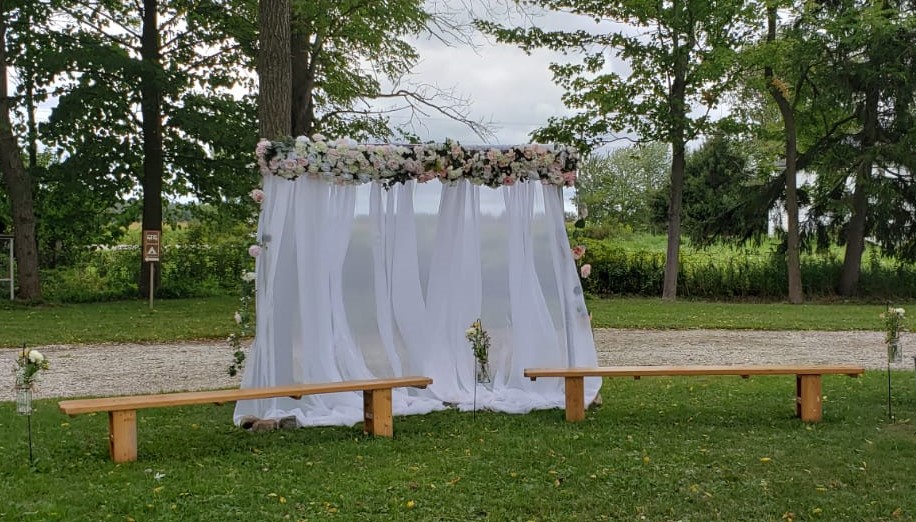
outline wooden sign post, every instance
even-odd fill
[[[154,297],[155,268],[156,264],[160,259],[161,245],[160,243],[161,231],[157,230],[144,230],[143,235],[142,247],[143,253],[143,260],[150,263],[149,300],[149,306],[152,310]]]

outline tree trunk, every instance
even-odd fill
[[[673,145],[669,199],[667,215],[668,222],[667,233],[667,246],[662,299],[667,300],[675,300],[677,295],[677,282],[679,270],[680,222],[685,166],[685,147],[683,142]]]
[[[860,276],[861,260],[864,250],[864,243],[866,232],[866,222],[868,210],[868,189],[871,182],[871,176],[873,163],[873,147],[877,141],[878,113],[879,93],[877,87],[870,83],[866,88],[865,108],[862,117],[862,157],[856,173],[852,215],[847,229],[846,242],[843,270],[841,274],[838,289],[840,295],[850,297],[856,293],[858,281]]]
[[[799,304],[804,303],[801,278],[797,188],[797,131],[794,111],[788,100],[780,82],[775,76],[772,67],[768,66],[764,70],[764,75],[767,81],[767,88],[777,105],[784,123],[785,147],[785,169],[783,173],[785,180],[787,223],[787,262],[788,284],[788,301],[793,304]],[[767,42],[772,43],[776,38],[776,8],[774,4],[767,7],[768,30]]]
[[[42,299],[38,261],[37,241],[35,233],[36,221],[34,212],[33,183],[22,161],[19,144],[12,127],[7,82],[6,36],[7,24],[6,16],[7,8],[4,0],[0,0],[0,168],[7,191],[11,207],[14,242],[14,255],[16,259],[19,288],[18,297],[24,300],[37,301]]]
[[[258,58],[259,94],[258,104],[259,131],[262,138],[271,139],[292,135],[291,119],[292,113],[290,11],[290,0],[259,0],[259,44],[260,50]]]
[[[322,45],[319,39],[311,46],[308,34],[293,33],[291,47],[291,71],[292,135],[297,136],[311,136],[315,131],[313,90],[315,81],[316,52],[314,48]]]
[[[143,176],[142,180],[143,198],[142,230],[162,230],[162,180],[164,172],[163,147],[161,123],[161,98],[160,75],[161,71],[160,40],[157,9],[158,0],[144,0],[141,46],[142,69],[140,78],[142,127],[143,133]],[[143,262],[143,253],[141,248],[141,275],[139,283],[140,292],[143,297],[148,297],[158,285],[158,270],[151,289],[150,284],[150,272],[152,263]]]
[[[667,215],[667,244],[662,299],[667,300],[675,300],[677,295],[677,284],[679,272],[680,222],[686,157],[685,152],[686,140],[685,136],[688,107],[686,101],[687,73],[689,66],[689,52],[695,44],[692,25],[686,32],[686,41],[682,46],[677,35],[673,41],[673,52],[676,56],[673,78],[669,94],[670,120],[671,129],[670,142],[672,149],[669,200]],[[676,2],[674,9],[678,9]]]
[[[787,112],[783,114],[785,129],[786,147],[785,151],[786,159],[785,179],[786,187],[787,241],[788,301],[793,304],[801,304],[804,300],[801,278],[800,261],[800,240],[799,229],[797,189],[797,131],[793,112],[790,107]]]
[[[841,296],[850,297],[855,295],[860,274],[861,260],[864,250],[864,241],[866,225],[867,204],[868,200],[867,182],[872,166],[870,161],[863,160],[858,169],[853,197],[853,203],[852,216],[848,225],[846,237],[846,247],[843,268],[838,287],[838,292]]]

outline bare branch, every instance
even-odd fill
[[[416,90],[398,89],[388,93],[379,94],[376,98],[385,99],[401,99],[407,104],[403,109],[409,109],[412,114],[409,123],[425,127],[419,117],[428,117],[432,114],[438,114],[467,127],[484,142],[488,143],[496,137],[490,126],[492,124],[470,119],[466,111],[467,101],[451,92],[429,84],[420,84]],[[434,94],[430,95],[426,89],[434,89]],[[444,103],[436,103],[437,99]]]

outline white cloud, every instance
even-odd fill
[[[496,135],[495,143],[507,144],[526,143],[530,141],[529,133],[546,124],[548,117],[569,114],[561,102],[562,90],[552,82],[548,64],[559,59],[551,53],[537,52],[529,56],[515,47],[494,44],[480,47],[476,50],[466,47],[448,47],[436,41],[420,41],[415,42],[422,58],[410,78],[413,82],[431,84],[445,90],[453,90],[455,95],[470,101],[470,119],[487,123]],[[483,144],[482,140],[465,126],[436,113],[430,113],[430,117],[421,117],[416,131],[424,140],[441,141],[448,137],[466,144]]]

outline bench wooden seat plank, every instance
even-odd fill
[[[747,378],[753,375],[796,375],[796,415],[806,422],[816,422],[822,419],[822,406],[821,402],[822,376],[826,374],[846,375],[852,377],[856,377],[864,373],[864,367],[845,365],[723,365],[691,366],[630,366],[551,368],[525,368],[524,375],[532,380],[543,377],[561,377],[565,379],[566,420],[572,422],[581,421],[585,419],[584,377],[632,377],[636,379],[641,377],[658,376],[734,375]]]
[[[65,414],[73,416],[80,414],[106,411],[109,417],[109,450],[114,462],[128,462],[137,460],[137,443],[136,410],[141,409],[202,404],[223,404],[228,402],[285,397],[298,399],[305,395],[363,391],[364,413],[364,431],[375,436],[393,437],[392,402],[392,389],[400,387],[424,388],[433,383],[431,378],[420,376],[391,378],[322,383],[288,385],[271,387],[199,391],[68,400],[59,402],[59,410]]]

